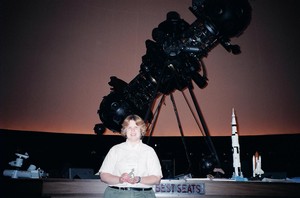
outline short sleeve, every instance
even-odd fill
[[[162,173],[161,166],[159,159],[156,153],[152,147],[148,152],[149,152],[148,163],[147,161],[148,165],[147,164],[149,175],[153,175],[163,177]]]
[[[103,172],[113,174],[114,167],[116,163],[117,158],[115,153],[116,153],[115,147],[112,147],[107,154],[103,162],[99,171],[100,175]]]

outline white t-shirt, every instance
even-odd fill
[[[124,173],[128,173],[133,172],[134,175],[143,177],[144,176],[154,175],[157,176],[162,177],[162,172],[160,163],[158,158],[153,148],[145,144],[141,141],[136,145],[132,145],[126,141],[122,143],[116,145],[111,148],[105,158],[99,171],[99,173],[109,173],[113,175],[120,176]],[[139,183],[135,184],[131,184],[124,182],[125,183],[115,185],[113,186],[124,187],[140,187],[144,188],[151,187],[153,186],[146,185]]]

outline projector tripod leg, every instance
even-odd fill
[[[162,94],[161,99],[155,111],[153,121],[152,121],[153,123],[151,124],[151,128],[147,142],[148,146],[150,142],[150,140],[151,136],[152,138],[153,132],[154,131],[158,118],[158,117],[160,113],[162,104],[164,103],[165,99],[165,95],[163,95]]]
[[[188,85],[189,92],[193,101],[196,110],[200,121],[200,125],[197,121],[196,118],[195,119],[203,136],[204,136],[204,139],[213,158],[215,159],[217,168],[221,168],[221,164],[215,148],[213,143],[209,134],[208,128],[205,121],[202,113],[197,100],[193,91],[192,82],[191,82],[189,86]],[[187,160],[189,165],[188,170],[189,171],[191,170],[192,164],[189,153],[187,148],[181,123],[175,102],[175,100],[173,95],[171,92],[170,97],[170,98],[172,102],[177,121],[181,136],[181,139],[184,147]],[[153,122],[151,125],[151,130],[148,139],[147,143],[149,146],[150,140],[152,136],[159,116],[161,109],[163,103],[164,103],[165,99],[165,95],[162,95],[159,103],[155,111]],[[194,117],[195,117],[193,113],[192,109],[190,108],[191,111]],[[201,130],[201,125],[202,127],[203,130]],[[186,102],[188,103],[187,99]]]
[[[173,107],[176,117],[177,121],[181,136],[181,138],[184,148],[186,156],[188,163],[189,167],[188,165],[187,173],[189,173],[191,170],[192,165],[188,150],[186,144],[184,137],[183,131],[181,123],[177,109],[174,97],[172,93],[170,94],[170,98],[172,102]],[[153,124],[151,124],[151,130],[148,139],[147,143],[149,146],[150,138],[152,137],[154,129],[156,125],[160,111],[161,111],[161,107],[165,99],[165,95],[162,95],[162,97],[155,111],[153,122]]]
[[[189,166],[187,172],[188,174],[191,170],[192,165],[190,157],[185,141],[182,127],[181,123],[177,109],[174,97],[172,93],[171,92],[170,96],[173,106],[174,111],[176,116],[177,121],[179,130],[180,130],[181,138],[185,151],[186,156]]]
[[[197,100],[193,91],[193,87],[192,82],[190,82],[188,88],[190,94],[194,104],[199,118],[202,126],[203,128],[205,141],[211,153],[215,159],[218,167],[216,168],[221,168],[221,164],[215,148],[210,136],[209,131],[204,118]]]

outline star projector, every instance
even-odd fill
[[[194,0],[189,10],[196,16],[196,20],[190,24],[180,17],[179,13],[173,11],[166,14],[166,20],[160,23],[152,32],[152,36],[153,40],[146,40],[146,54],[142,57],[142,61],[138,75],[128,83],[112,75],[110,82],[111,92],[106,96],[104,96],[99,108],[98,113],[102,124],[96,124],[94,128],[96,133],[103,133],[107,128],[114,132],[120,132],[122,123],[126,116],[132,114],[136,114],[143,118],[146,122],[151,123],[153,116],[152,109],[157,98],[162,95],[167,95],[177,90],[182,91],[193,81],[201,90],[207,86],[207,82],[206,69],[202,61],[214,47],[220,44],[229,52],[236,54],[240,54],[240,46],[230,44],[230,38],[240,36],[248,26],[251,20],[251,6],[247,0]]]

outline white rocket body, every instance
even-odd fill
[[[239,138],[238,136],[237,125],[235,113],[233,108],[232,110],[232,123],[231,121],[232,129],[232,141],[233,157],[233,161],[234,173],[233,173],[235,177],[243,177],[242,171],[241,170],[240,153]]]

